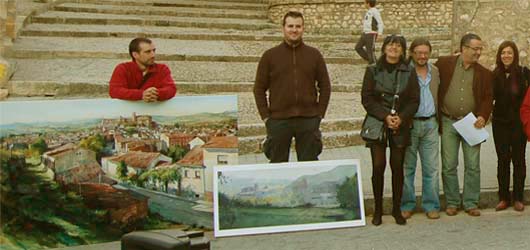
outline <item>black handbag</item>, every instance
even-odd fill
[[[361,133],[361,137],[366,141],[377,141],[382,142],[385,138],[386,127],[383,120],[380,120],[373,116],[368,114],[367,113],[363,123]],[[391,115],[397,115],[396,108],[397,110],[397,99],[399,99],[399,94],[400,85],[398,80],[400,73],[398,70],[395,79],[396,83],[394,87],[394,95],[391,110]]]
[[[384,133],[385,131],[384,122],[372,116],[367,114],[364,120],[362,125],[361,136],[365,141],[383,141],[384,139]]]

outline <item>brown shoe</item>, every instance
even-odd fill
[[[477,208],[474,208],[466,210],[466,213],[468,213],[468,215],[473,216],[480,216],[481,214],[480,210]]]
[[[401,214],[403,218],[407,219],[411,218],[411,217],[413,213],[412,211],[402,211]]]
[[[524,204],[520,201],[515,201],[514,204],[514,210],[519,211],[523,211],[524,209]]]
[[[502,201],[499,202],[495,208],[496,212],[497,211],[505,210],[509,205],[507,201],[502,200]]]
[[[450,207],[446,208],[446,214],[449,216],[453,216],[457,215],[458,211],[457,212],[457,208],[453,207]]]
[[[426,213],[427,218],[432,219],[439,219],[440,217],[439,212],[437,211],[431,211]]]

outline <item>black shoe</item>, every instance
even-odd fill
[[[382,218],[379,214],[379,216],[375,215],[374,216],[372,220],[372,224],[376,226],[378,226],[382,224]]]
[[[406,219],[400,214],[397,214],[393,215],[393,216],[395,220],[396,224],[401,225],[405,225],[406,223]]]

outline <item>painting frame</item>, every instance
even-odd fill
[[[322,161],[300,162],[281,163],[269,164],[252,164],[232,166],[214,166],[214,173],[214,234],[215,237],[221,237],[247,235],[289,232],[341,228],[365,226],[366,222],[364,204],[360,163],[360,159],[346,159],[344,160],[334,160]],[[236,228],[223,228],[220,207],[220,195],[222,191],[220,180],[226,178],[231,178],[230,173],[240,173],[254,171],[262,171],[295,170],[299,170],[321,168],[329,168],[333,166],[337,167],[344,166],[353,166],[356,179],[356,184],[358,201],[358,214],[359,218],[350,220],[331,222],[321,222],[298,224],[263,226]],[[224,178],[223,174],[228,174]]]

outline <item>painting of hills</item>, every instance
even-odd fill
[[[217,211],[216,218],[219,236],[296,230],[300,228],[307,229],[338,226],[364,225],[364,216],[362,200],[362,192],[360,183],[359,162],[354,160],[307,162],[296,163],[248,165],[216,170],[217,199],[214,203]]]

